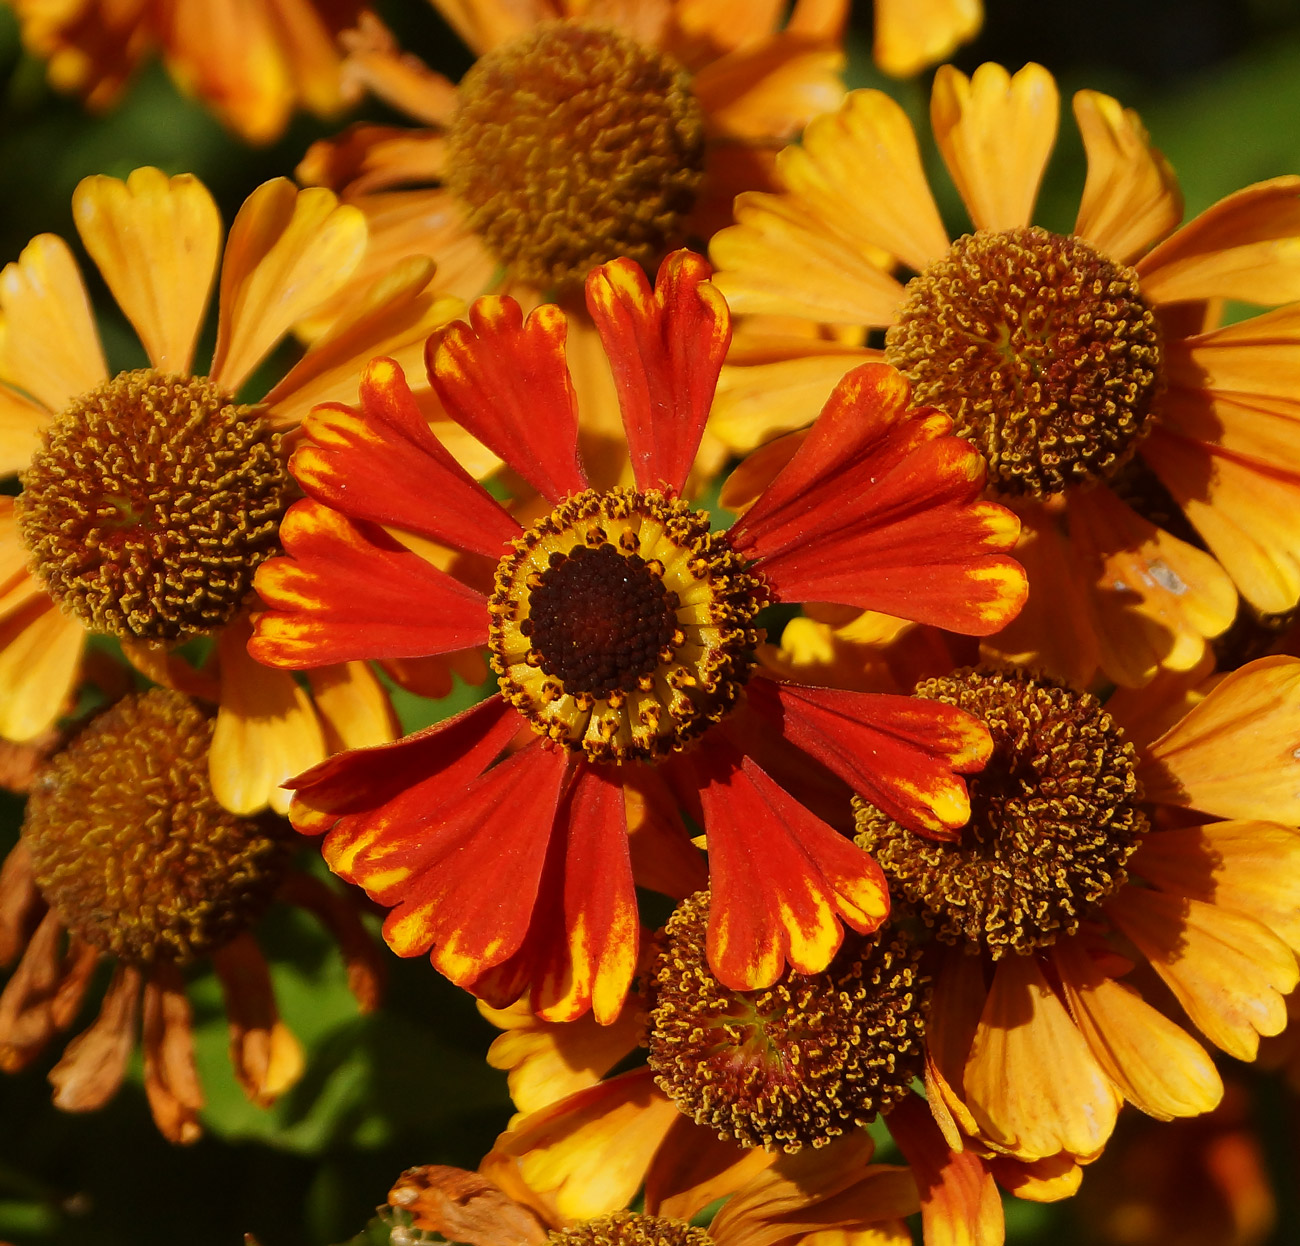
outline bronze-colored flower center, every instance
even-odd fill
[[[577,285],[593,266],[626,255],[651,268],[673,244],[682,241],[683,223],[703,179],[704,119],[685,72],[668,57],[607,28],[578,21],[548,22],[479,59],[459,84],[457,113],[447,133],[445,185],[470,209],[470,224],[515,277],[544,290]]]
[[[549,1246],[712,1246],[713,1240],[705,1230],[676,1219],[626,1211],[619,1211],[578,1223],[567,1229],[549,1232]]]
[[[502,692],[540,732],[597,762],[648,760],[683,747],[732,708],[752,670],[759,636],[752,623],[769,596],[762,582],[731,549],[724,535],[711,533],[708,515],[659,493],[617,489],[605,494],[594,490],[570,497],[519,539],[497,568],[489,644]]]
[[[36,570],[53,597],[90,630],[149,641],[174,641],[223,626],[250,593],[255,567],[277,550],[277,525],[292,496],[293,483],[278,450],[278,437],[255,411],[233,403],[206,379],[165,375],[149,369],[122,373],[78,399],[51,423],[25,474],[17,507],[20,529]]]
[[[255,922],[270,902],[288,864],[292,836],[276,822],[235,817],[215,801],[208,777],[208,754],[214,722],[182,694],[157,689],[128,696],[97,718],[46,766],[32,787],[21,836],[32,854],[35,879],[44,898],[66,926],[91,943],[131,963],[147,964],[157,960],[185,962],[210,952]]]
[[[922,682],[916,694],[957,706],[979,717],[989,729],[995,747],[985,770],[968,778],[972,815],[956,843],[938,842],[904,828],[882,812],[855,799],[856,842],[877,860],[889,880],[891,893],[914,909],[945,943],[967,943],[988,951],[995,959],[1007,953],[1030,953],[1076,931],[1087,911],[1126,882],[1125,864],[1147,829],[1133,746],[1095,698],[1047,679],[1021,674],[969,671]]]
[[[979,448],[989,463],[989,483],[1004,495],[1042,499],[1088,481],[1107,478],[1123,466],[1150,428],[1154,405],[1162,389],[1161,336],[1156,318],[1141,296],[1135,270],[1118,266],[1078,238],[1029,227],[998,232],[982,231],[960,238],[948,253],[909,283],[898,321],[886,334],[886,359],[912,380],[914,403],[937,407],[954,419],[957,432]]]
[[[760,1146],[796,1151],[806,1144],[818,1146],[869,1120],[902,1097],[922,1068],[927,982],[918,967],[919,952],[893,930],[867,937],[850,934],[827,970],[810,976],[789,972],[769,989],[741,992],[722,986],[709,970],[706,951],[708,896],[702,892],[679,905],[662,933],[650,976],[649,1062],[659,1085],[684,1114],[747,1147]]]

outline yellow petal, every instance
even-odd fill
[[[1169,384],[1192,392],[1217,391],[1246,395],[1295,400],[1295,378],[1300,347],[1300,306],[1289,305],[1196,336],[1168,342],[1166,365]]]
[[[974,38],[983,21],[982,0],[876,0],[873,57],[878,67],[887,74],[901,78],[910,77],[931,65],[947,59],[958,46]]]
[[[169,178],[157,169],[145,167],[132,172],[126,182],[100,175],[81,180],[72,197],[74,220],[85,245],[113,295],[138,334],[153,366],[166,373],[188,375],[215,274],[221,239],[221,218],[212,196],[198,179],[187,174]]]
[[[1042,176],[1055,141],[1059,119],[1059,94],[1050,72],[1031,62],[1013,76],[994,63],[982,64],[970,79],[949,65],[941,66],[934,79],[930,116],[936,142],[976,228],[1003,230],[1026,226],[1030,221]]]
[[[396,716],[386,689],[366,662],[355,661],[344,664],[311,669],[305,673],[311,689],[312,700],[320,716],[327,752],[332,753],[345,749],[362,748],[394,741],[400,733]]]
[[[1211,904],[1126,886],[1111,899],[1104,911],[1152,964],[1197,1028],[1212,1042],[1237,1059],[1254,1060],[1260,1037],[1280,1033],[1288,1021],[1284,997],[1300,980],[1294,953],[1279,939],[1251,917]]]
[[[41,593],[40,598],[0,622],[0,737],[19,741],[33,739],[50,727],[61,714],[68,712],[79,671],[87,633],[83,626]]]
[[[1057,943],[1051,952],[1069,1009],[1095,1058],[1127,1100],[1152,1117],[1163,1120],[1196,1115],[1212,1110],[1223,1096],[1223,1084],[1209,1055],[1191,1036],[1150,1005],[1133,988],[1102,973],[1078,939],[1068,938]]]
[[[17,259],[0,272],[0,377],[22,390],[54,413],[107,379],[107,371],[85,286],[68,246],[56,235],[44,234],[32,240]]]
[[[358,208],[340,204],[333,193],[318,187],[299,190],[283,178],[260,185],[245,202],[231,227],[222,268],[217,346],[211,373],[214,383],[235,394],[251,372],[296,322],[305,318],[345,284],[365,253],[367,234],[365,218]]]
[[[1095,91],[1080,91],[1074,96],[1073,109],[1087,155],[1087,179],[1073,232],[1119,263],[1127,264],[1179,224],[1184,202],[1172,168],[1160,152],[1149,144],[1147,133],[1135,112],[1123,109],[1115,99]]]
[[[45,408],[31,401],[18,391],[0,383],[0,476],[12,475],[26,468],[33,454],[40,444],[40,435],[51,415]]]
[[[925,175],[914,131],[903,109],[885,93],[873,90],[852,91],[837,113],[817,117],[807,126],[801,146],[786,149],[778,159],[781,176],[789,191],[818,219],[828,223],[845,239],[896,257],[917,272],[947,253],[949,241]]]
[[[1229,674],[1176,725],[1154,742],[1144,754],[1139,772],[1148,800],[1184,807],[1223,817],[1300,823],[1300,660],[1287,655],[1262,658]]]
[[[964,1073],[965,1098],[983,1133],[995,1145],[1025,1159],[1045,1158],[1064,1151],[1083,1158],[1100,1152],[1114,1128],[1121,1096],[1093,1057],[1083,1037],[1045,977],[1035,955],[1004,957],[998,965]]]

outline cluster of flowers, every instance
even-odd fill
[[[323,4],[256,84],[205,74],[211,42],[139,4],[141,28],[110,58],[24,17],[66,81],[105,101],[149,40],[248,137],[275,133],[296,96],[323,108],[367,87],[426,128],[356,125],[247,198],[227,236],[201,183],[153,169],[83,181],[72,203],[80,237],[150,365],[111,376],[71,248],[43,234],[0,274],[0,465],[22,482],[0,511],[0,720],[7,784],[30,793],[22,837],[0,875],[0,1066],[17,1071],[76,1019],[99,961],[116,964],[99,1012],[51,1073],[60,1107],[89,1110],[117,1091],[139,1034],[156,1124],[177,1143],[197,1138],[202,1104],[182,969],[210,959],[225,989],[236,1072],[251,1098],[267,1103],[297,1079],[304,1057],[276,1010],[252,928],[273,899],[306,906],[337,936],[361,1007],[378,1006],[384,959],[349,897],[292,865],[293,830],[321,839],[328,868],[387,912],[382,940],[473,993],[503,1033],[489,1053],[520,1109],[478,1171],[415,1169],[390,1195],[407,1224],[473,1243],[763,1246],[839,1229],[861,1244],[911,1240],[904,1219],[919,1210],[927,1244],[1002,1241],[1002,1197],[1064,1199],[1107,1144],[1124,1103],[1162,1122],[1211,1112],[1224,1092],[1211,1048],[1245,1061],[1285,1029],[1300,943],[1300,552],[1300,176],[1248,186],[1184,225],[1176,178],[1131,111],[1091,90],[1073,100],[1089,171],[1071,234],[1033,225],[1036,193],[1057,134],[1060,99],[1046,69],[938,69],[930,107],[934,141],[969,213],[971,232],[949,240],[908,117],[884,92],[841,87],[841,0],[775,4],[434,1],[480,58],[457,87],[410,59],[358,4]],[[442,697],[456,678],[484,689],[465,713],[399,739],[389,689]],[[880,38],[898,68],[949,50],[980,16],[954,4],[955,26]],[[219,289],[215,350],[204,371],[194,356],[214,285]],[[291,334],[305,347],[268,389],[266,359]],[[880,1117],[904,1163],[871,1162]],[[266,3],[266,31],[300,7]],[[1229,302],[1271,309],[1225,324]]]

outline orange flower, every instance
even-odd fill
[[[214,201],[198,180],[144,168],[123,181],[95,176],[78,185],[72,206],[80,235],[119,306],[138,333],[151,367],[109,375],[82,277],[67,245],[55,235],[39,235],[0,276],[0,471],[22,473],[24,492],[0,504],[0,736],[21,741],[39,736],[64,712],[77,685],[89,632],[112,632],[149,676],[221,703],[211,761],[217,797],[236,813],[288,806],[281,782],[338,746],[391,739],[395,723],[381,686],[361,663],[320,672],[311,698],[290,676],[259,669],[246,655],[247,605],[255,565],[276,549],[276,526],[293,490],[278,443],[314,402],[351,391],[359,361],[380,350],[417,352],[430,329],[447,321],[461,305],[430,293],[431,262],[412,259],[386,275],[255,404],[235,399],[290,327],[346,282],[364,256],[367,234],[362,215],[325,190],[299,190],[281,178],[252,193],[233,222],[222,260],[216,351],[207,375],[194,373],[193,355],[218,269],[223,231]],[[196,635],[214,636],[219,673],[196,673],[166,647]]]
[[[887,330],[884,357],[910,375],[920,400],[946,411],[989,459],[991,493],[1018,512],[1032,593],[1025,613],[988,648],[1005,659],[1038,663],[1075,683],[1087,684],[1098,667],[1122,685],[1141,685],[1162,664],[1189,670],[1233,617],[1239,592],[1259,612],[1288,611],[1300,597],[1294,516],[1300,497],[1296,399],[1286,378],[1296,368],[1300,177],[1277,178],[1230,195],[1175,232],[1183,206],[1171,171],[1133,114],[1099,92],[1080,91],[1073,102],[1090,167],[1074,232],[1061,236],[1031,226],[1036,192],[1058,128],[1058,95],[1050,74],[1033,64],[1013,76],[989,63],[970,79],[948,66],[937,72],[930,109],[936,141],[976,230],[951,244],[925,180],[915,136],[901,108],[878,91],[854,91],[839,112],[810,124],[802,146],[782,153],[782,193],[740,197],[736,225],[713,240],[719,285],[736,310]],[[809,404],[851,366],[880,353],[834,340],[765,337],[741,342],[722,383],[714,432],[740,450],[804,421]],[[1226,298],[1280,307],[1233,325],[1214,328],[1214,311]]]
[[[894,370],[873,365],[844,379],[797,453],[728,533],[681,500],[730,333],[729,318],[700,257],[681,251],[666,259],[654,290],[631,260],[602,265],[588,279],[588,304],[616,377],[636,488],[592,489],[578,454],[578,407],[564,358],[564,313],[545,303],[526,319],[512,299],[479,299],[470,319],[430,339],[428,373],[445,408],[555,508],[528,529],[459,467],[427,427],[394,362],[376,359],[361,384],[361,410],[329,405],[313,412],[292,468],[309,499],[292,507],[280,532],[288,557],[263,563],[256,584],[267,605],[250,648],[258,659],[288,668],[363,658],[441,654],[488,645],[501,692],[471,711],[391,746],[345,754],[297,778],[292,818],[303,832],[324,833],[328,863],[391,909],[384,935],[399,955],[426,952],[448,978],[499,1004],[530,990],[536,1008],[551,1016],[616,1016],[634,971],[639,926],[624,807],[628,787],[654,811],[649,832],[673,861],[688,853],[683,810],[707,832],[714,899],[709,953],[720,978],[750,985],[773,982],[787,962],[811,971],[826,965],[848,926],[869,931],[884,917],[887,902],[871,861],[790,792],[820,781],[871,792],[908,822],[941,830],[966,820],[964,773],[980,765],[985,740],[964,715],[916,708],[920,702],[776,682],[754,671],[758,611],[771,601],[837,600],[980,633],[998,628],[1020,604],[1021,569],[1001,553],[1016,537],[1005,509],[974,500],[983,485],[979,455],[947,434],[947,418],[908,409],[908,391]],[[423,556],[431,546],[459,552],[449,574]],[[521,729],[524,745],[496,764]],[[414,533],[412,549],[391,534]]]
[[[179,89],[204,101],[228,127],[250,143],[267,143],[279,137],[297,106],[324,117],[336,114],[350,101],[342,79],[342,53],[335,47],[338,34],[357,20],[364,0],[205,0],[201,3],[173,3],[168,0],[88,0],[52,5],[39,0],[12,0],[25,46],[32,55],[48,61],[49,80],[55,87],[80,94],[96,110],[112,106],[141,62],[157,49]]]

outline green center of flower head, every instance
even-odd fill
[[[807,1143],[817,1147],[870,1120],[899,1100],[922,1070],[927,983],[919,968],[919,953],[897,930],[865,937],[850,933],[826,972],[807,975],[787,972],[772,988],[743,992],[722,986],[709,970],[706,949],[709,896],[702,892],[679,905],[662,933],[649,975],[649,1062],[659,1085],[684,1114],[747,1147],[781,1147],[793,1153]]]
[[[470,224],[514,276],[543,290],[579,284],[594,265],[625,255],[651,268],[681,235],[703,177],[704,117],[684,71],[667,57],[607,28],[576,21],[548,22],[479,59],[459,85],[457,112],[447,134],[445,185],[470,209]]]
[[[1042,500],[1069,487],[1112,476],[1123,467],[1151,426],[1154,406],[1162,388],[1161,334],[1154,314],[1142,299],[1134,270],[1114,264],[1078,238],[1031,227],[998,232],[982,231],[960,238],[945,255],[909,283],[897,323],[886,334],[886,359],[911,379],[915,404],[935,406],[954,419],[957,432],[979,448],[988,462],[990,484],[1002,494]]]
[[[711,532],[708,514],[656,492],[616,489],[610,492],[588,491],[571,497],[523,535],[497,568],[489,644],[502,692],[540,733],[599,762],[646,761],[683,747],[733,708],[753,668],[759,636],[752,623],[768,597],[762,582],[729,547],[725,535]]]
[[[550,1246],[712,1246],[713,1240],[705,1230],[680,1220],[625,1211],[619,1211],[579,1223],[565,1230],[549,1232]]]
[[[1141,809],[1135,749],[1096,698],[1044,678],[969,670],[922,682],[916,695],[959,707],[979,717],[989,729],[994,751],[984,771],[967,778],[972,813],[957,842],[938,842],[914,833],[855,797],[856,842],[874,857],[886,873],[894,900],[914,909],[943,942],[983,949],[996,959],[1007,953],[1030,953],[1076,931],[1089,910],[1126,883],[1125,865],[1149,825]]]
[[[152,369],[124,372],[81,397],[52,421],[23,478],[18,510],[20,530],[36,571],[53,597],[90,630],[148,641],[173,641],[216,629],[231,619],[250,592],[255,567],[277,550],[277,525],[292,497],[293,482],[278,449],[278,437],[253,409],[235,404],[206,379],[161,374]]]
[[[253,924],[271,901],[288,865],[292,837],[276,823],[236,817],[216,803],[208,777],[208,756],[214,722],[182,694],[156,689],[128,696],[94,720],[67,748],[55,755],[33,784],[22,831],[42,896],[68,929],[125,961],[144,965],[163,959],[183,963],[210,952]]]

